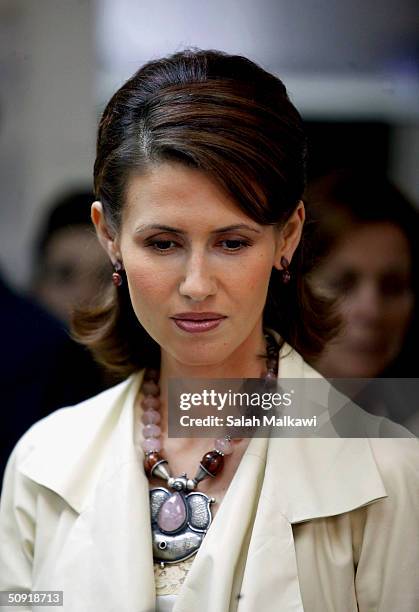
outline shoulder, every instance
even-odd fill
[[[412,547],[410,542],[419,542],[419,441],[415,439],[388,438],[388,439],[370,438],[368,442],[386,493],[384,497],[359,509],[353,515],[354,524],[359,523],[365,535],[374,534],[368,541],[372,547],[385,546],[386,538],[392,538],[396,532],[401,543],[405,539],[407,547],[414,548],[419,561],[419,546]],[[387,537],[381,537],[385,533]]]
[[[415,438],[370,438],[369,442],[372,452],[385,487],[389,495],[396,490],[416,495],[419,503],[419,440]]]

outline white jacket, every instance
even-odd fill
[[[177,598],[174,612],[303,612],[419,612],[419,445],[417,439],[314,439],[252,439]],[[76,406],[59,410],[33,426],[15,447],[6,472],[0,512],[0,589],[63,590],[65,612],[150,612],[156,608],[148,499],[149,485],[133,443],[133,405],[142,377],[140,373],[111,389]],[[302,378],[318,376],[295,351],[290,350],[281,362],[281,376]],[[50,612],[54,607],[33,608]]]

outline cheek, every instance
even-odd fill
[[[159,322],[161,317],[157,316],[162,310],[168,302],[168,287],[163,276],[148,269],[147,265],[143,266],[136,261],[136,265],[130,266],[129,263],[124,261],[132,307],[139,322],[157,342],[160,340],[159,331]]]
[[[256,307],[264,306],[272,270],[272,263],[269,258],[261,256],[249,265],[241,265],[234,277],[231,278],[230,286],[235,288],[235,292],[239,297],[242,306],[247,304],[250,310]]]
[[[159,303],[159,298],[163,299],[163,297],[170,289],[173,282],[173,276],[171,268],[168,262],[159,261],[137,252],[131,252],[128,248],[123,259],[131,296],[133,303],[145,303],[155,299],[157,308]]]
[[[167,292],[167,283],[164,282],[164,278],[160,275],[150,274],[145,270],[126,269],[126,272],[132,300],[138,302],[146,302],[154,297],[155,300],[160,295]]]
[[[161,334],[160,327],[163,314],[162,311],[165,307],[168,301],[168,287],[161,275],[151,272],[145,267],[140,266],[130,267],[128,263],[125,268],[127,277],[131,303],[136,316],[139,322],[153,339],[157,342],[161,342]]]
[[[407,296],[394,301],[394,305],[387,319],[387,324],[389,343],[389,349],[391,352],[391,358],[394,359],[402,349],[405,339],[412,317],[414,304],[414,300],[413,296]]]
[[[336,309],[339,315],[345,324],[349,324],[351,322],[354,311],[356,314],[357,306],[357,302],[349,297],[344,295],[343,297],[339,297],[336,303]]]
[[[389,314],[388,319],[394,329],[400,333],[404,333],[409,325],[413,313],[414,301],[413,294],[407,294],[407,295],[396,300],[394,302],[389,310]]]
[[[273,267],[271,260],[266,257],[261,257],[251,274],[249,280],[254,286],[263,286],[268,284],[272,273]]]

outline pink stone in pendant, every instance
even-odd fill
[[[161,434],[161,430],[159,426],[154,424],[148,424],[143,427],[143,434],[145,438],[158,438]]]
[[[265,380],[272,381],[276,379],[277,377],[275,373],[276,372],[270,371],[269,370],[265,376]]]
[[[160,439],[156,438],[147,438],[143,440],[142,445],[143,450],[147,453],[150,452],[154,451],[159,452],[162,448],[162,444]]]
[[[172,532],[178,530],[186,522],[186,508],[184,500],[180,493],[176,492],[169,497],[161,506],[157,519],[157,523],[160,529],[167,532]]]
[[[221,438],[215,440],[214,448],[225,455],[230,455],[233,451],[233,446],[230,440],[229,440],[225,438]]]
[[[160,421],[160,414],[155,410],[147,410],[142,413],[141,419],[142,423],[146,425],[153,424],[158,424]]]

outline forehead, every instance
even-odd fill
[[[123,221],[146,223],[165,220],[165,224],[182,222],[184,224],[193,220],[200,219],[217,223],[222,219],[222,225],[244,221],[249,222],[249,218],[238,206],[232,197],[228,194],[207,174],[199,170],[176,163],[163,163],[152,167],[145,174],[134,176],[129,180],[123,217]]]
[[[409,242],[401,228],[390,222],[377,222],[353,226],[336,246],[330,257],[330,261],[339,266],[352,266],[364,271],[387,270],[391,267],[398,268],[410,268],[411,260]]]
[[[99,264],[107,261],[105,253],[92,229],[88,226],[81,225],[64,228],[62,228],[53,234],[48,243],[45,253],[45,258],[49,263],[66,262],[70,262],[77,263],[84,262],[88,265]]]

